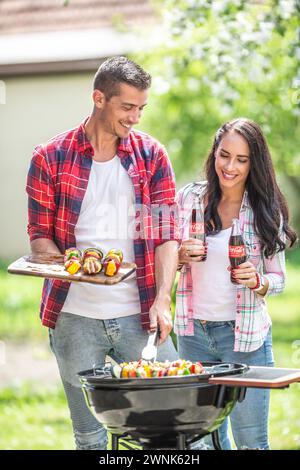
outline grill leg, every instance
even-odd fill
[[[185,450],[187,449],[186,442],[186,436],[183,434],[179,434],[177,437],[177,449],[180,450]]]
[[[119,438],[119,436],[115,434],[113,434],[111,435],[112,441],[112,450],[118,450]]]
[[[215,450],[222,450],[222,448],[220,442],[218,430],[217,428],[216,430],[212,432],[212,439],[213,445]]]
[[[242,402],[245,398],[247,389],[246,387],[242,387],[239,389],[238,402]]]

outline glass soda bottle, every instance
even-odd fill
[[[193,239],[197,239],[202,241],[205,246],[206,242],[206,238],[204,220],[204,213],[200,201],[197,197],[193,204],[190,220],[189,231],[189,238]],[[205,261],[207,256],[205,253],[200,261]],[[191,255],[192,257],[196,257],[198,255]]]
[[[246,253],[246,249],[244,241],[241,232],[239,223],[239,219],[235,218],[232,221],[232,227],[231,234],[229,240],[229,258],[231,267],[234,268],[246,261],[247,258]],[[233,277],[231,272],[231,283],[238,284],[236,280]]]

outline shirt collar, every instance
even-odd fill
[[[202,196],[204,193],[207,187],[207,181],[203,181],[199,182],[195,182],[193,183],[192,192],[193,193],[198,196]]]
[[[207,181],[200,181],[202,182],[197,182],[193,183],[194,185],[192,189],[192,193],[198,196],[203,196],[207,187]],[[245,189],[241,205],[241,207],[240,211],[247,210],[245,209],[250,207],[248,192],[248,191]]]
[[[251,207],[250,204],[248,193],[247,189],[246,191],[245,189],[241,205],[241,207],[240,211],[246,210],[246,209]]]
[[[86,135],[85,129],[85,125],[87,121],[89,118],[89,116],[79,125],[77,135],[77,147],[79,152],[85,154],[89,156],[93,155],[93,148],[91,144]],[[123,155],[122,153],[131,154],[133,151],[130,136],[128,138],[122,139],[120,141],[118,148],[117,153],[121,152],[120,156],[124,156]]]
[[[130,137],[123,139],[121,139],[118,147],[118,151],[119,151],[131,154],[133,151]]]

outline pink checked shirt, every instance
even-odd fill
[[[285,284],[285,256],[284,250],[267,259],[262,253],[260,241],[254,229],[253,212],[248,199],[247,192],[245,192],[240,210],[239,217],[242,234],[245,242],[249,259],[254,265],[259,273],[263,274],[269,280],[269,287],[267,295],[263,297],[246,287],[241,285],[236,286],[236,311],[234,351],[243,352],[248,352],[256,350],[263,344],[271,324],[271,319],[268,313],[265,299],[269,295],[276,295],[283,291]],[[184,264],[181,270],[176,295],[176,310],[174,330],[179,335],[194,335],[193,305],[192,300],[193,282],[190,265]],[[179,225],[181,229],[181,235],[183,239],[188,239],[189,222],[192,205],[195,198],[199,198],[202,205],[206,188],[206,182],[190,183],[180,190],[177,195],[177,201],[179,208]]]

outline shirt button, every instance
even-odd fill
[[[144,179],[142,178],[140,178],[140,182],[139,180],[140,184],[143,184],[144,183]]]
[[[237,314],[240,314],[240,310],[237,310]]]
[[[234,329],[237,331],[239,331],[239,327],[238,326]]]
[[[239,295],[238,293],[237,298],[240,299],[241,297],[240,293]]]

